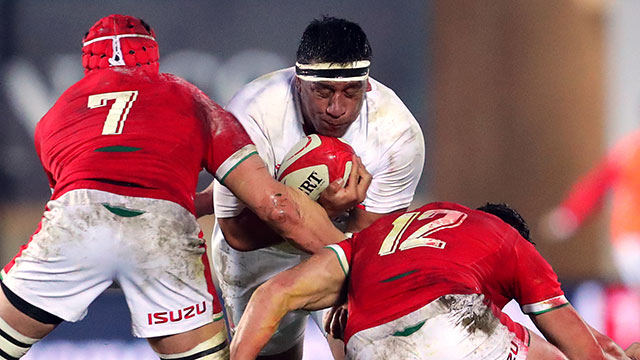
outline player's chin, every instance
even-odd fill
[[[343,137],[346,132],[348,128],[348,125],[333,125],[324,123],[322,127],[318,129],[318,133],[321,135],[333,137]]]

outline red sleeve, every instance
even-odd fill
[[[205,142],[207,144],[203,167],[220,181],[223,182],[227,174],[241,162],[251,155],[257,153],[255,146],[245,130],[235,117],[212,100],[205,94],[194,86],[192,88],[195,94],[196,104],[198,110],[199,116],[205,120],[206,129],[205,134],[209,135]]]
[[[568,303],[560,286],[557,276],[550,265],[539,253],[532,244],[518,236],[513,243],[513,252],[511,259],[515,264],[515,268],[513,282],[514,297],[521,307],[524,313],[531,314],[539,314]]]
[[[352,258],[352,249],[353,241],[357,234],[355,234],[353,238],[348,238],[336,244],[332,244],[325,247],[331,250],[335,253],[345,274],[345,275],[349,275],[350,270],[350,266]]]

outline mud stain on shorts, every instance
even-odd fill
[[[478,331],[491,335],[499,324],[499,319],[493,313],[490,308],[485,305],[483,301],[483,296],[479,295],[445,295],[436,300],[450,312],[458,317],[457,323],[463,326],[468,333],[473,334]]]

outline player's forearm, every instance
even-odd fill
[[[620,360],[625,360],[629,358],[625,355],[625,351],[616,343],[612,339],[596,330],[592,326],[587,324],[599,345],[600,345],[603,351],[613,359]]]
[[[635,342],[629,346],[625,351],[625,354],[629,359],[634,360],[640,360],[640,343],[636,342]]]
[[[605,354],[586,324],[571,305],[567,305],[542,314],[530,316],[547,340],[556,346],[566,355],[571,359],[583,359],[587,360],[596,359],[606,359]]]
[[[279,323],[288,310],[284,308],[286,303],[284,299],[285,294],[263,285],[254,292],[237,328],[230,347],[231,355],[231,360],[255,359],[276,330]]]
[[[196,213],[197,218],[207,215],[214,214],[213,201],[213,181],[207,188],[200,192],[197,192],[195,197],[194,202]]]
[[[251,211],[246,209],[236,216],[231,218],[218,218],[217,220],[221,230],[224,234],[226,240],[230,246],[239,251],[250,251],[281,243],[285,240]]]
[[[294,199],[299,206],[298,210],[294,213],[289,213],[292,222],[288,226],[286,218],[283,222],[277,222],[276,228],[281,225],[286,225],[287,229],[281,228],[283,236],[285,239],[298,248],[310,253],[315,253],[327,245],[336,243],[345,239],[344,234],[333,225],[325,211],[322,207],[300,191],[294,188],[286,187],[286,191],[290,199]]]
[[[299,190],[277,183],[280,187],[277,192],[270,196],[271,203],[263,208],[259,207],[255,209],[257,215],[267,223],[286,240],[299,249],[313,254],[328,244],[337,243],[345,238],[344,234],[333,225],[323,208]]]
[[[254,359],[276,330],[281,319],[288,312],[299,309],[315,310],[328,307],[335,303],[344,285],[346,276],[343,271],[337,258],[331,250],[324,249],[304,262],[277,275],[260,286],[253,294],[237,328],[231,347],[231,359]]]
[[[256,156],[252,156],[243,162],[226,177],[225,185],[261,219],[269,225],[287,240],[299,248],[312,253],[326,245],[337,242],[343,239],[344,235],[332,224],[323,208],[300,191],[280,183],[273,179],[266,169],[263,162]]]

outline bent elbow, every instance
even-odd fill
[[[290,235],[300,228],[304,222],[303,216],[298,203],[287,194],[277,193],[270,196],[269,202],[261,209],[262,213],[257,214],[281,235],[286,238],[290,238]]]

